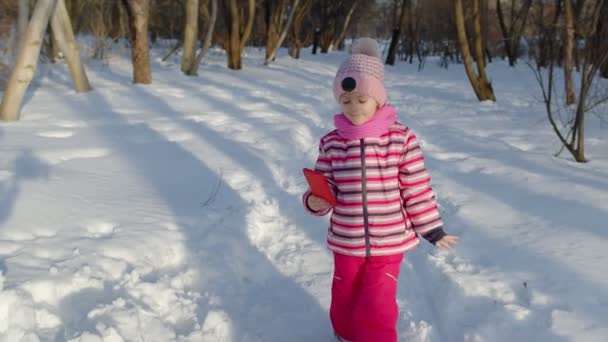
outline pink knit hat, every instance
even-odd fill
[[[342,95],[348,92],[357,92],[361,94],[367,95],[375,99],[379,106],[383,106],[387,100],[386,91],[384,85],[384,68],[381,60],[377,42],[371,38],[361,38],[354,41],[351,47],[351,53],[341,65],[337,73],[333,83],[333,90],[335,99],[339,102]]]

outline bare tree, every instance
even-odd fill
[[[47,27],[48,38],[43,43],[43,48],[40,54],[44,53],[43,52],[45,48],[47,52],[47,56],[50,62],[54,64],[57,60],[60,54],[59,44],[51,26]]]
[[[595,51],[599,53],[601,51],[608,51],[608,40],[604,39],[599,39],[599,37],[608,37],[608,1],[604,0],[603,6],[600,13],[600,18],[598,21],[598,26],[596,34],[597,40],[595,43],[596,47]],[[605,63],[600,69],[600,73],[603,78],[608,78],[608,63]]]
[[[152,80],[148,40],[148,33],[150,0],[124,0],[127,6],[130,28],[130,33],[132,44],[132,53],[133,77],[134,83],[146,84],[150,84]]]
[[[421,1],[414,1],[410,0],[408,3],[408,8],[409,18],[408,29],[409,57],[409,63],[412,64],[414,52],[417,54],[419,61],[419,69],[421,69],[424,65],[422,53],[419,48],[419,21],[421,5]]]
[[[292,4],[288,16],[283,25],[281,25],[283,22],[284,12],[288,0],[280,0],[278,6],[275,2],[274,10],[270,12],[273,14],[270,19],[270,23],[268,30],[266,52],[265,65],[269,65],[274,59],[279,49],[286,37],[291,27],[296,10],[299,6],[300,0],[294,0]],[[282,27],[281,32],[277,31]]]
[[[4,92],[12,66],[17,54],[17,33],[14,28],[18,15],[18,7],[16,3],[13,3],[0,1],[0,92]]]
[[[399,41],[401,37],[401,33],[405,25],[406,15],[406,9],[408,4],[408,0],[403,0],[400,9],[400,17],[398,22],[396,26],[393,31],[393,34],[385,63],[389,65],[394,65],[397,52],[397,48]]]
[[[69,68],[75,88],[77,92],[85,92],[91,89],[80,59],[80,53],[74,35],[64,0],[39,0],[37,2],[21,43],[21,48],[18,53],[16,64],[12,72],[0,106],[0,120],[17,120],[24,95],[35,74],[45,32],[49,25],[49,20],[58,47],[63,52]]]
[[[208,23],[208,27],[205,36],[201,49],[196,57],[196,61],[192,66],[191,75],[197,75],[199,67],[201,63],[209,48],[211,47],[213,35],[214,33],[217,19],[218,5],[217,0],[210,0],[211,14],[207,9],[207,5],[206,3],[201,6],[201,12],[203,17],[207,19]]]
[[[573,64],[574,36],[575,32],[574,25],[574,18],[572,4],[572,0],[564,0],[563,6],[564,6],[565,34],[563,51],[564,61],[563,65],[565,85],[566,95],[566,104],[570,105],[576,103],[576,96],[574,90],[574,85],[572,76]]]
[[[503,0],[496,0],[496,9],[499,22],[504,41],[505,48],[510,65],[514,66],[517,62],[520,41],[527,21],[530,8],[532,4],[532,0],[524,0],[518,10],[517,8],[515,0],[511,0],[510,7],[510,13],[508,25],[505,19],[504,9],[502,4]]]
[[[603,21],[608,15],[608,2],[604,0],[594,3],[593,8],[586,23],[579,22],[581,38],[587,42],[582,50],[582,57],[583,63],[580,74],[581,78],[578,93],[578,97],[575,101],[574,106],[565,106],[559,101],[555,101],[554,97],[558,93],[555,82],[554,73],[557,58],[550,58],[547,75],[543,75],[543,69],[539,63],[533,70],[542,91],[543,100],[548,118],[553,129],[563,146],[557,154],[561,153],[564,149],[568,150],[577,162],[586,162],[585,151],[585,117],[587,113],[591,112],[599,106],[608,102],[608,89],[605,84],[601,85],[598,79],[599,71],[608,64],[608,50],[601,48],[601,43],[605,38],[603,30]],[[555,39],[556,33],[554,28],[553,32],[547,32],[550,36],[549,43],[549,49],[550,57],[555,56],[558,48]],[[558,116],[562,111],[567,113],[565,122],[558,122]]]
[[[251,35],[253,26],[256,7],[255,0],[248,0],[248,5],[247,16],[244,15],[244,9],[240,7],[238,0],[221,1],[225,18],[225,23],[227,31],[220,41],[226,50],[228,59],[227,63],[229,69],[238,70],[242,69],[242,52]]]
[[[0,119],[10,121],[16,121],[19,117],[19,111],[25,93],[35,74],[38,59],[44,35],[51,15],[55,7],[56,0],[39,0],[34,8],[31,19],[24,36],[23,48],[20,49],[17,56],[16,64],[9,79],[0,107]]]
[[[322,53],[326,53],[338,46],[344,39],[355,10],[360,2],[360,0],[343,0],[337,1],[325,0],[321,0],[319,9],[320,11],[320,29],[318,34],[319,44]]]
[[[17,32],[17,50],[20,50],[21,46],[19,45],[26,40],[24,38],[25,36],[29,19],[29,0],[18,0],[18,9]]]
[[[419,53],[419,70],[424,66],[424,56],[429,54],[441,56],[439,64],[443,67],[447,68],[450,61],[454,61],[457,54],[457,49],[458,45],[457,41],[456,26],[454,12],[454,7],[452,1],[436,0],[427,0],[423,1],[416,1],[416,8],[411,10],[410,16],[416,16],[414,34],[410,33],[410,38],[414,37],[416,44],[415,50]],[[414,23],[411,19],[409,23]]]
[[[86,92],[92,89],[91,88],[84,67],[81,61],[79,48],[76,42],[66,7],[65,0],[57,0],[54,13],[51,19],[51,25],[56,44],[61,52],[62,52],[67,62],[75,88],[77,92]]]
[[[77,23],[72,25],[75,31],[80,30],[81,33],[90,33],[94,38],[92,58],[104,60],[108,49],[121,38],[127,37],[129,28],[128,27],[129,22],[126,9],[122,1],[70,1],[66,3],[68,10]]]
[[[310,15],[310,11],[312,4],[313,0],[302,0],[299,4],[294,15],[293,23],[290,38],[291,42],[289,51],[291,56],[296,59],[300,58],[300,54],[302,46],[302,29],[303,23],[306,17]]]
[[[350,6],[342,23],[340,31],[336,31],[338,34],[334,36],[334,38],[331,43],[330,48],[335,48],[339,46],[344,40],[348,29],[352,20],[353,16],[361,1],[362,0],[354,0]]]
[[[479,0],[473,0],[473,13],[474,43],[474,48],[475,58],[479,75],[476,75],[473,69],[473,64],[465,27],[464,12],[463,14],[462,0],[454,0],[454,9],[457,32],[462,55],[464,60],[465,70],[476,95],[480,101],[489,100],[495,101],[496,99],[491,85],[486,75],[481,33],[480,12]]]
[[[185,17],[186,17],[184,33],[183,51],[181,69],[186,75],[192,75],[193,65],[195,62],[196,47],[198,31],[199,0],[187,0],[185,4]]]
[[[481,15],[482,37],[483,51],[487,58],[488,63],[492,63],[492,57],[489,51],[488,46],[488,39],[489,11],[488,1],[482,0],[481,3]],[[486,61],[484,58],[484,63]]]
[[[556,59],[559,55],[554,55],[554,44],[557,44],[555,35],[559,32],[555,30],[559,24],[559,19],[561,15],[562,6],[561,4],[563,0],[557,0],[550,2],[540,1],[534,4],[531,10],[531,16],[534,20],[532,36],[535,38],[532,39],[536,62],[539,67],[549,67],[551,57]]]

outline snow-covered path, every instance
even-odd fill
[[[0,341],[332,341],[327,315],[332,264],[324,243],[326,220],[305,215],[299,201],[305,186],[300,170],[315,161],[318,139],[332,128],[333,100],[328,90],[341,53],[324,56],[305,55],[301,62],[282,57],[270,67],[261,66],[261,59],[254,54],[241,72],[225,70],[223,56],[214,56],[198,78],[184,77],[176,64],[154,64],[154,85],[132,86],[128,57],[115,57],[107,67],[92,63],[88,71],[95,91],[80,96],[73,93],[63,68],[47,69],[30,90],[21,122],[0,126]],[[496,65],[490,68],[500,100],[495,104],[477,103],[458,65],[444,71],[431,64],[419,74],[414,66],[400,65],[386,69],[390,101],[399,109],[400,120],[414,129],[421,139],[448,231],[462,237],[454,254],[439,253],[427,244],[406,256],[399,291],[401,314],[399,329],[402,341],[605,341],[608,289],[607,254],[601,246],[608,241],[608,134],[598,121],[590,118],[588,153],[593,162],[582,166],[552,156],[557,142],[543,116],[542,107],[532,97],[537,91],[529,70]]]

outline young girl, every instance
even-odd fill
[[[362,38],[352,44],[351,53],[341,65],[334,80],[333,93],[343,112],[333,117],[336,129],[321,138],[315,170],[325,176],[337,200],[335,207],[308,191],[303,196],[304,207],[310,214],[321,216],[332,211],[327,241],[334,256],[334,273],[330,317],[337,338],[341,341],[372,342],[397,342],[396,326],[398,317],[396,298],[398,276],[403,255],[419,244],[419,235],[441,249],[448,249],[458,241],[457,237],[445,234],[433,192],[429,184],[430,177],[425,168],[421,149],[413,132],[407,127],[397,122],[395,108],[388,104],[383,78],[383,66],[376,42],[370,38]]]

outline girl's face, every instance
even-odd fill
[[[352,93],[345,93],[340,98],[340,106],[345,116],[350,120],[353,125],[360,125],[370,120],[377,110],[378,106],[377,102],[372,97],[354,92]]]

